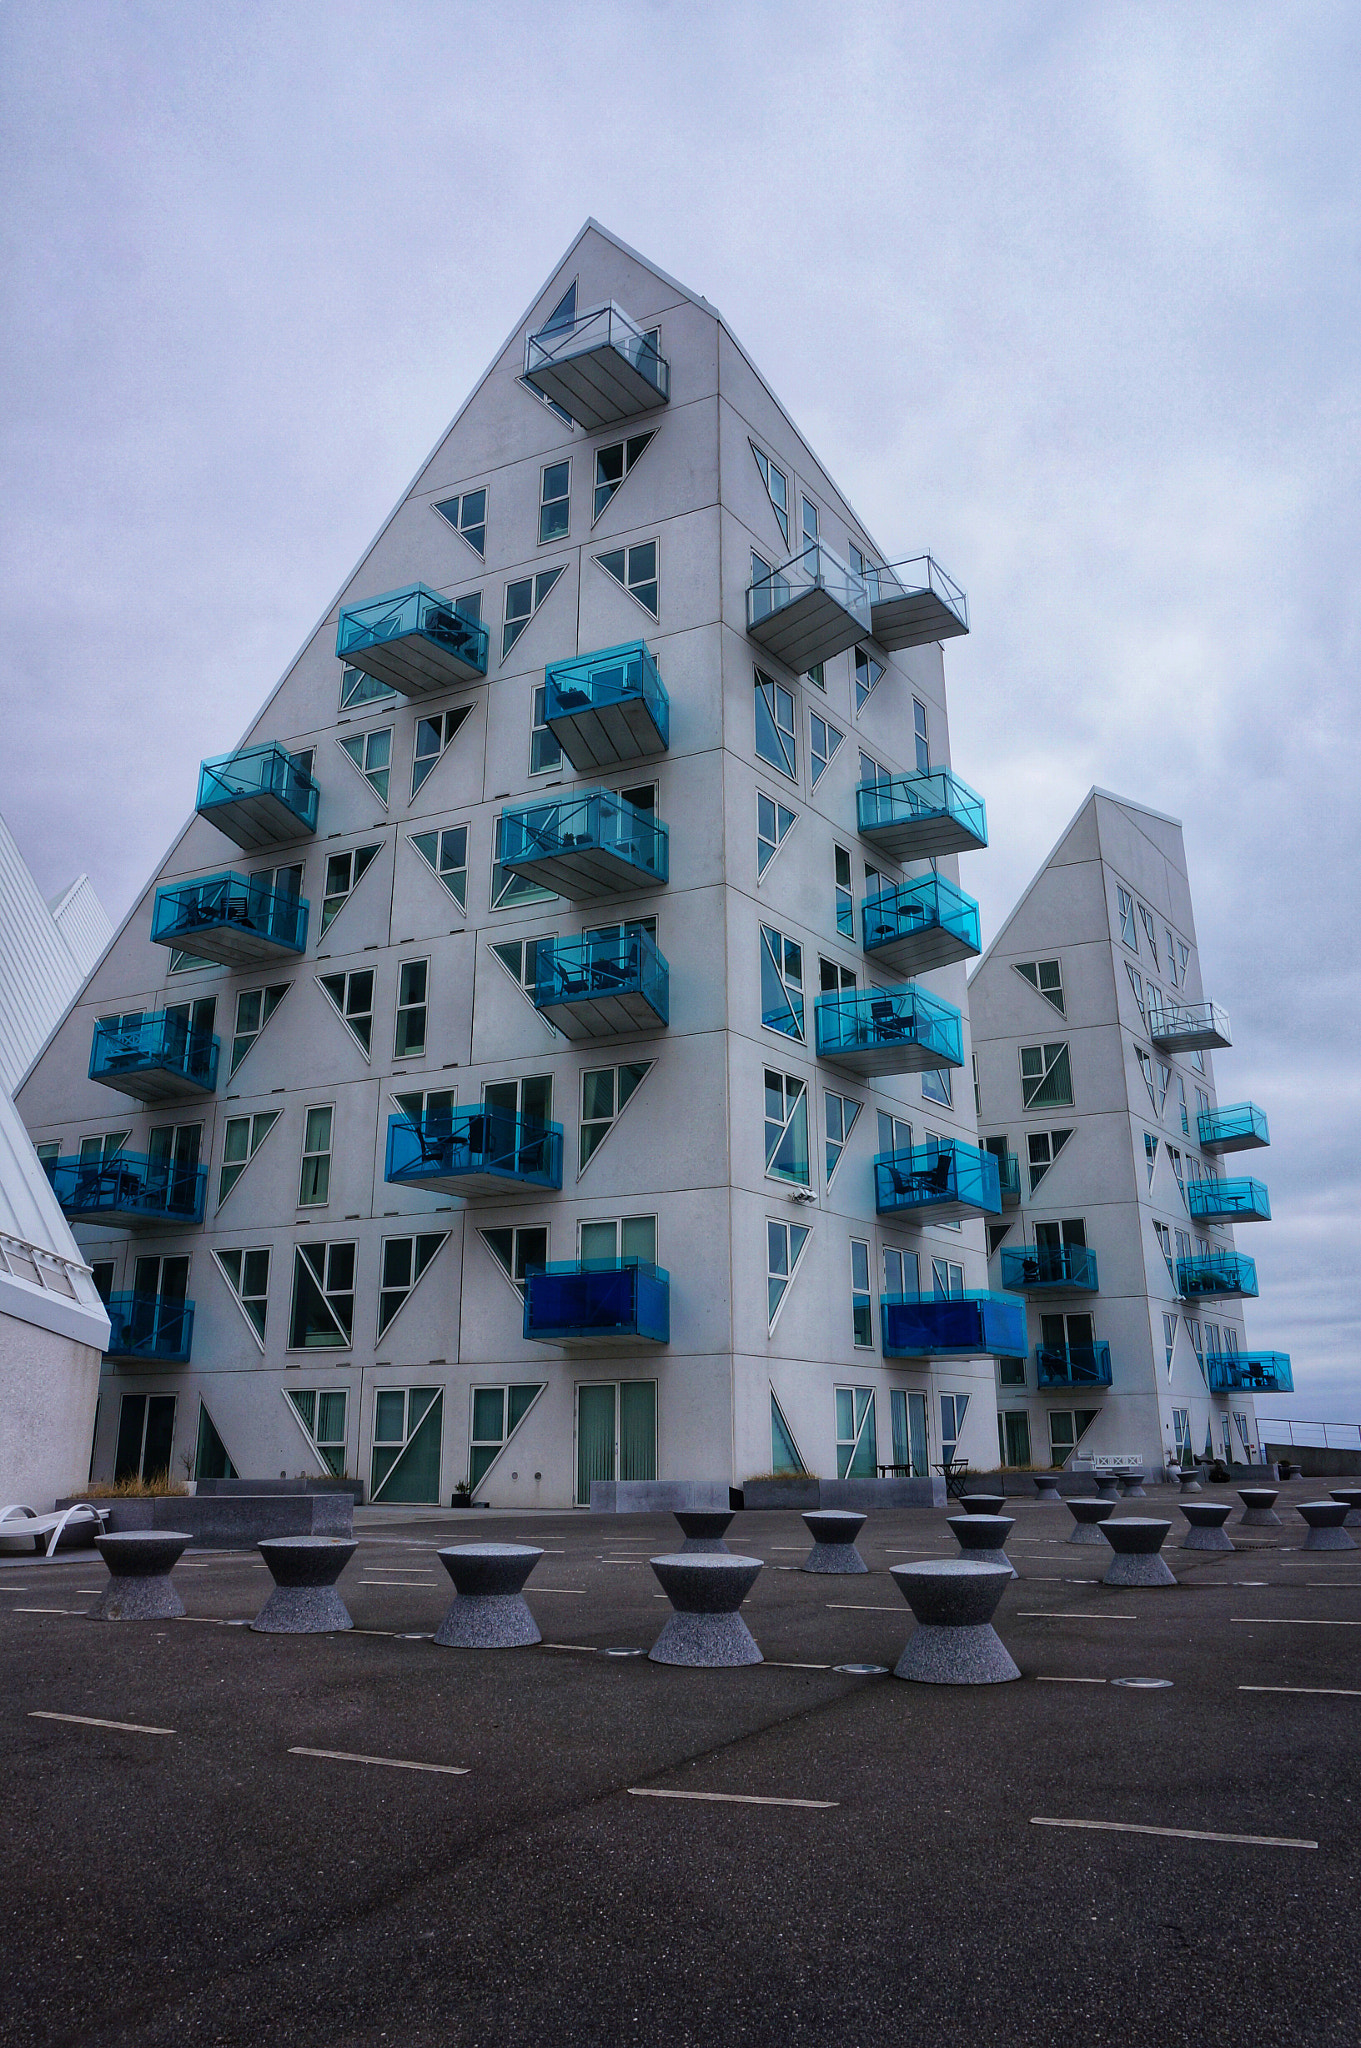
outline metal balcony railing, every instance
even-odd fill
[[[967,595],[927,553],[918,557],[868,571],[874,639],[891,652],[969,633]]]
[[[206,1189],[206,1168],[180,1166],[139,1154],[121,1152],[99,1160],[70,1157],[43,1162],[61,1209],[69,1219],[79,1221],[109,1220],[117,1227],[144,1227],[199,1224],[203,1219]]]
[[[1251,1257],[1235,1252],[1218,1252],[1179,1259],[1176,1263],[1178,1293],[1185,1298],[1213,1298],[1254,1297],[1259,1293],[1255,1264]]]
[[[577,772],[598,770],[665,752],[669,745],[669,701],[654,658],[644,643],[638,641],[547,666],[545,673],[545,721]]]
[[[669,872],[669,835],[667,826],[649,812],[643,811],[612,790],[596,789],[549,802],[506,809],[502,814],[500,832],[500,864],[573,901],[665,885]]]
[[[105,1305],[110,1319],[110,1339],[104,1355],[110,1359],[133,1361],[150,1365],[177,1365],[190,1363],[195,1306],[192,1301],[157,1295],[140,1295],[133,1292],[112,1293]]]
[[[1202,1151],[1217,1153],[1265,1147],[1270,1141],[1267,1117],[1254,1103],[1245,1103],[1218,1107],[1199,1115],[1197,1121],[1198,1138]]]
[[[499,1199],[510,1193],[561,1189],[564,1134],[560,1123],[544,1123],[506,1111],[479,1106],[426,1116],[417,1122],[398,1114],[389,1118],[385,1181],[398,1185],[416,1185],[477,1199]]]
[[[576,942],[549,939],[538,942],[533,999],[537,1008],[568,1038],[582,1040],[666,1027],[669,1014],[669,966],[647,931],[626,931],[588,937]]]
[[[800,675],[853,645],[873,630],[867,581],[819,541],[809,541],[801,552],[779,567],[757,576],[747,590],[747,630],[750,637],[782,664]]]
[[[954,1007],[911,983],[901,988],[848,990],[820,995],[815,1006],[817,1056],[866,1076],[871,1076],[963,1066],[962,1014]]]
[[[152,941],[231,966],[251,966],[305,951],[309,909],[308,900],[272,889],[267,878],[251,878],[231,871],[157,889],[151,931]]]
[[[904,774],[860,783],[857,789],[857,822],[860,835],[898,861],[932,858],[953,853],[978,850],[987,845],[986,807],[982,798],[949,769],[933,768],[924,773]]]
[[[340,660],[407,696],[420,697],[486,679],[489,653],[489,632],[479,619],[465,615],[459,606],[419,583],[342,610],[339,616],[336,651]]]
[[[863,949],[867,957],[893,970],[909,973],[922,972],[976,955],[982,950],[979,904],[942,875],[930,873],[865,899],[861,907]]]
[[[1038,1386],[1073,1388],[1112,1386],[1112,1368],[1109,1342],[1100,1340],[1089,1344],[1054,1346],[1038,1345],[1035,1349]]]
[[[320,787],[283,746],[271,742],[206,760],[201,764],[196,809],[207,820],[245,850],[254,851],[316,833]]]
[[[1236,1179],[1187,1181],[1185,1191],[1188,1212],[1194,1219],[1207,1222],[1228,1224],[1270,1219],[1271,1214],[1268,1190],[1262,1182],[1249,1176]]]
[[[981,1355],[1024,1357],[1027,1346],[1025,1308],[1006,1295],[989,1292],[971,1292],[959,1296],[889,1295],[881,1297],[882,1349],[886,1357],[959,1356]]]
[[[1001,1253],[1001,1274],[1003,1287],[1020,1292],[1077,1291],[1098,1292],[1098,1274],[1095,1254],[1089,1248],[1072,1245],[1052,1246],[1030,1245],[1025,1247],[1004,1249]]]
[[[1282,1393],[1294,1391],[1290,1355],[1282,1353],[1264,1352],[1217,1353],[1207,1351],[1204,1362],[1211,1392],[1229,1392]]]
[[[550,325],[526,338],[524,380],[589,432],[667,404],[670,393],[670,364],[659,352],[654,338],[613,302],[583,311],[568,322]]]
[[[888,1217],[929,1213],[933,1220],[953,1220],[968,1214],[1001,1214],[1001,1199],[997,1161],[991,1154],[955,1140],[877,1156],[873,1162],[877,1213]]]
[[[94,1027],[89,1072],[90,1078],[139,1099],[154,1102],[188,1098],[215,1091],[220,1047],[218,1036],[194,1031],[184,1011],[140,1013],[99,1019]]]

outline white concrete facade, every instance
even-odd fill
[[[81,875],[49,905],[45,902],[10,830],[0,816],[0,1092],[11,1095],[112,937],[112,925],[87,875]]]

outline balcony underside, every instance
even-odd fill
[[[49,1171],[61,1210],[68,1220],[120,1230],[166,1231],[202,1223],[207,1177],[204,1169],[166,1176],[129,1164],[86,1165],[76,1160],[58,1160]]]
[[[1227,1049],[1232,1045],[1227,1018],[1208,1003],[1189,1011],[1150,1016],[1150,1035],[1153,1043],[1160,1051],[1181,1052]]]
[[[131,1059],[123,1066],[116,1057],[91,1074],[92,1079],[122,1094],[151,1105],[201,1101],[215,1094],[215,1085],[196,1080],[181,1068],[172,1065]]]
[[[605,704],[592,704],[584,691],[565,688],[557,693],[558,710],[549,712],[548,725],[576,772],[587,772],[652,757],[666,751],[667,739],[658,729],[649,706],[640,696]]]
[[[447,1118],[416,1124],[400,1114],[389,1119],[384,1181],[393,1185],[419,1187],[476,1202],[536,1197],[562,1188],[562,1126],[544,1125],[496,1110],[474,1109],[455,1113],[451,1126]]]
[[[292,843],[315,833],[315,826],[300,818],[290,806],[272,791],[259,791],[249,795],[227,796],[198,803],[198,813],[242,849],[251,852],[263,851],[274,846]]]
[[[441,694],[461,686],[485,681],[485,671],[453,647],[446,647],[416,630],[366,646],[347,648],[344,657],[347,664],[408,697],[419,698]]]
[[[797,676],[853,646],[866,636],[864,621],[845,608],[830,591],[820,586],[798,590],[789,601],[748,624],[748,636]]]
[[[602,340],[598,345],[549,361],[532,361],[525,371],[525,381],[563,410],[589,433],[661,408],[669,397],[613,343]]]
[[[522,1169],[482,1162],[465,1148],[452,1148],[442,1160],[429,1160],[419,1167],[388,1174],[387,1178],[393,1185],[418,1187],[457,1196],[472,1202],[492,1202],[542,1196],[546,1189],[559,1185],[545,1178],[541,1166],[534,1160],[524,1160]]]
[[[1212,1184],[1204,1182],[1187,1184],[1188,1209],[1194,1220],[1224,1226],[1271,1220],[1268,1192],[1261,1183],[1227,1184],[1207,1195],[1198,1193]]]
[[[902,863],[979,850],[987,846],[986,809],[982,798],[948,770],[934,769],[927,772],[890,778],[882,782],[862,782],[857,789],[857,828],[861,837]]]
[[[867,1079],[902,1074],[958,1068],[962,1062],[928,1043],[919,1042],[908,1033],[900,1037],[873,1039],[865,1043],[818,1044],[817,1057],[826,1063],[858,1077]]]
[[[877,1214],[906,1220],[917,1216],[925,1221],[951,1221],[978,1214],[999,1215],[1001,1206],[997,1167],[992,1155],[970,1146],[949,1142],[937,1148],[919,1147],[876,1156],[873,1166]]]
[[[1234,1254],[1208,1260],[1198,1259],[1178,1261],[1177,1289],[1183,1298],[1197,1300],[1253,1298],[1259,1294],[1255,1263],[1250,1257]]]
[[[966,634],[969,627],[933,589],[923,589],[886,594],[872,604],[873,638],[888,651],[893,652]]]
[[[980,948],[943,924],[935,923],[900,930],[892,937],[864,945],[866,958],[891,971],[913,975],[977,956]]]
[[[1269,1128],[1265,1115],[1254,1103],[1226,1106],[1200,1115],[1198,1119],[1198,1135],[1202,1151],[1215,1155],[1242,1150],[1263,1148],[1269,1145]]]
[[[584,1041],[666,1029],[667,1016],[657,1010],[646,994],[636,986],[630,989],[611,990],[594,987],[578,995],[559,991],[546,1001],[536,1000],[536,1009],[569,1040]]]
[[[252,969],[295,959],[300,949],[277,939],[267,930],[254,926],[244,917],[237,919],[182,919],[154,934],[156,942],[234,969]]]
[[[658,888],[666,878],[649,869],[640,867],[612,846],[584,841],[577,845],[565,840],[557,850],[521,855],[504,862],[505,867],[571,901],[588,901],[617,894]]]

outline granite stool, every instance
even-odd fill
[[[1120,1475],[1118,1482],[1122,1498],[1147,1498],[1143,1482],[1146,1475],[1141,1468]]]
[[[543,1639],[521,1591],[543,1552],[541,1548],[513,1543],[469,1543],[441,1549],[437,1554],[454,1584],[455,1596],[432,1640],[442,1647],[499,1649],[537,1644]]]
[[[674,1514],[683,1534],[681,1554],[704,1554],[709,1553],[728,1554],[728,1547],[724,1539],[725,1533],[734,1517],[731,1511],[676,1510]]]
[[[650,1661],[696,1668],[723,1668],[762,1663],[762,1655],[738,1609],[763,1570],[762,1560],[737,1554],[726,1555],[681,1553],[652,1557],[651,1566],[674,1609],[649,1653]]]
[[[990,1494],[974,1493],[961,1495],[959,1504],[967,1514],[984,1515],[997,1515],[1005,1512],[1006,1494]]]
[[[1093,1473],[1097,1483],[1097,1498],[1117,1503],[1120,1498],[1118,1474],[1112,1469]]]
[[[1348,1528],[1361,1526],[1361,1488],[1330,1489],[1331,1498],[1335,1501],[1342,1501],[1347,1504],[1349,1511],[1343,1526]]]
[[[865,1574],[869,1569],[856,1547],[856,1539],[866,1520],[865,1514],[843,1510],[814,1510],[801,1515],[813,1539],[812,1548],[800,1569],[807,1572],[834,1574]]]
[[[1178,1474],[1178,1478],[1181,1494],[1197,1493],[1202,1490],[1196,1467],[1182,1467]]]
[[[1214,1552],[1233,1552],[1234,1546],[1223,1527],[1231,1511],[1231,1504],[1222,1502],[1198,1502],[1190,1504],[1179,1503],[1179,1507],[1190,1526],[1180,1547],[1187,1550]]]
[[[1014,1525],[1014,1518],[1000,1515],[965,1515],[948,1518],[948,1523],[960,1546],[961,1552],[971,1560],[1002,1566],[1012,1578],[1018,1576],[1005,1550],[1005,1543]]]
[[[1042,1473],[1034,1475],[1037,1497],[1043,1503],[1063,1505],[1063,1497],[1058,1488],[1056,1480],[1052,1474]]]
[[[1253,1487],[1237,1490],[1244,1507],[1239,1526],[1280,1526],[1280,1517],[1275,1511],[1274,1504],[1278,1496],[1278,1489]]]
[[[1115,1553],[1102,1584],[1118,1586],[1158,1587],[1177,1584],[1176,1579],[1159,1554],[1172,1525],[1168,1522],[1152,1518],[1130,1517],[1110,1520],[1101,1525],[1101,1534]]]
[[[1329,1551],[1352,1550],[1357,1548],[1355,1541],[1348,1533],[1345,1525],[1348,1515],[1348,1504],[1344,1501],[1331,1500],[1297,1504],[1297,1511],[1308,1524],[1308,1532],[1302,1548],[1307,1551]]]
[[[1115,1504],[1105,1499],[1088,1497],[1068,1497],[1066,1504],[1074,1518],[1075,1525],[1067,1541],[1072,1544],[1100,1547],[1103,1541],[1099,1525],[1113,1514]]]
[[[302,1535],[260,1540],[258,1548],[276,1584],[251,1626],[257,1632],[310,1634],[352,1629],[353,1621],[336,1589],[336,1582],[358,1547],[352,1538]]]
[[[1002,1566],[961,1558],[895,1566],[889,1569],[918,1622],[894,1670],[894,1677],[930,1684],[992,1684],[1020,1678],[1021,1672],[992,1627],[992,1617],[1008,1582],[1008,1570]]]
[[[184,1605],[170,1578],[171,1570],[193,1538],[186,1532],[147,1530],[96,1535],[96,1544],[112,1577],[95,1612],[95,1618],[108,1621],[176,1618],[185,1615]]]

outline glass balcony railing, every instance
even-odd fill
[[[928,1213],[933,1220],[951,1220],[974,1214],[1000,1215],[1001,1202],[997,1162],[991,1154],[955,1140],[936,1145],[924,1146],[877,1156],[874,1161],[876,1208],[879,1215],[904,1216]]]
[[[900,988],[851,990],[819,996],[816,1007],[816,1055],[865,1077],[963,1066],[961,1012],[912,983]]]
[[[923,773],[906,774],[862,783],[857,787],[857,822],[860,835],[900,862],[981,849],[988,844],[985,801],[948,769],[936,768]]]
[[[665,885],[669,871],[669,833],[666,825],[613,791],[599,788],[551,802],[505,809],[500,822],[500,864],[572,901]]]
[[[89,1077],[135,1098],[153,1103],[188,1098],[215,1091],[220,1047],[219,1037],[191,1030],[186,1010],[144,1013],[99,1019],[94,1028]]]
[[[850,647],[872,631],[868,583],[821,542],[810,541],[799,554],[753,581],[747,592],[747,635],[798,676]]]
[[[1267,1117],[1254,1103],[1245,1103],[1218,1107],[1200,1115],[1197,1120],[1199,1142],[1202,1150],[1216,1154],[1268,1146],[1270,1142]]]
[[[979,954],[981,947],[979,904],[942,875],[931,873],[866,899],[861,908],[863,950],[867,957],[890,969],[911,974],[935,968]]]
[[[998,1163],[1000,1192],[1003,1208],[1018,1206],[1021,1198],[1020,1166],[1018,1156],[1010,1150],[1002,1154],[993,1154]]]
[[[196,809],[198,813],[246,851],[256,851],[316,833],[320,786],[280,744],[266,744],[206,760],[201,765]]]
[[[1150,1003],[1148,1011],[1149,1032],[1155,1046],[1162,1050],[1189,1051],[1228,1048],[1232,1043],[1227,1013],[1214,1003],[1184,1004]]]
[[[1268,1190],[1262,1182],[1249,1176],[1235,1179],[1188,1181],[1185,1186],[1187,1209],[1194,1220],[1228,1224],[1270,1219],[1271,1214]]]
[[[872,605],[873,636],[884,649],[895,651],[969,633],[967,596],[928,554],[867,572]]]
[[[545,721],[578,773],[599,770],[667,751],[669,743],[669,701],[653,656],[644,643],[636,642],[548,666],[545,672]]]
[[[422,584],[416,584],[340,611],[336,650],[340,660],[407,696],[420,697],[486,679],[490,635],[486,626]]]
[[[1001,1251],[1001,1275],[1003,1288],[1020,1292],[1079,1291],[1098,1292],[1097,1260],[1094,1253],[1086,1248],[1073,1245],[1051,1246],[1031,1245]]]
[[[1025,1306],[1000,1293],[978,1292],[958,1296],[890,1295],[881,1297],[882,1350],[886,1357],[963,1356],[989,1355],[1024,1358],[1027,1346]]]
[[[151,941],[233,967],[264,965],[285,955],[303,953],[306,945],[309,907],[307,900],[271,888],[268,878],[250,878],[230,871],[193,881],[159,888],[155,896]]]
[[[605,935],[594,935],[573,943],[552,939],[538,941],[533,999],[536,1007],[569,1039],[584,1040],[666,1027],[669,1014],[669,966],[647,931],[625,929]]]
[[[103,1159],[61,1158],[43,1163],[63,1213],[73,1221],[109,1220],[114,1226],[132,1228],[198,1224],[203,1221],[207,1170],[198,1166],[184,1167],[138,1154],[121,1152]]]
[[[562,1188],[563,1133],[561,1124],[540,1122],[505,1111],[478,1106],[442,1114],[431,1114],[416,1122],[400,1114],[389,1117],[385,1180],[395,1185],[415,1185],[476,1199],[501,1199],[522,1189],[524,1193]]]
[[[135,1361],[151,1365],[174,1365],[190,1363],[195,1307],[193,1301],[125,1292],[112,1294],[106,1302],[112,1333],[104,1356],[111,1359]]]
[[[525,1340],[565,1344],[669,1344],[669,1274],[658,1266],[625,1258],[613,1261],[582,1261],[554,1263],[528,1273],[522,1330]]]
[[[1206,1352],[1205,1364],[1210,1390],[1216,1392],[1290,1393],[1294,1391],[1290,1355],[1282,1353],[1268,1352],[1218,1353]]]
[[[1217,1252],[1177,1260],[1177,1286],[1183,1299],[1257,1297],[1258,1287],[1255,1263],[1251,1257],[1235,1252]]]
[[[1036,1347],[1037,1383],[1040,1388],[1062,1388],[1109,1387],[1113,1384],[1110,1346],[1105,1340],[1088,1344]]]
[[[569,322],[551,325],[527,338],[523,379],[589,432],[654,409],[669,402],[671,365],[659,352],[653,332],[646,332],[616,304],[609,303],[580,313]]]

